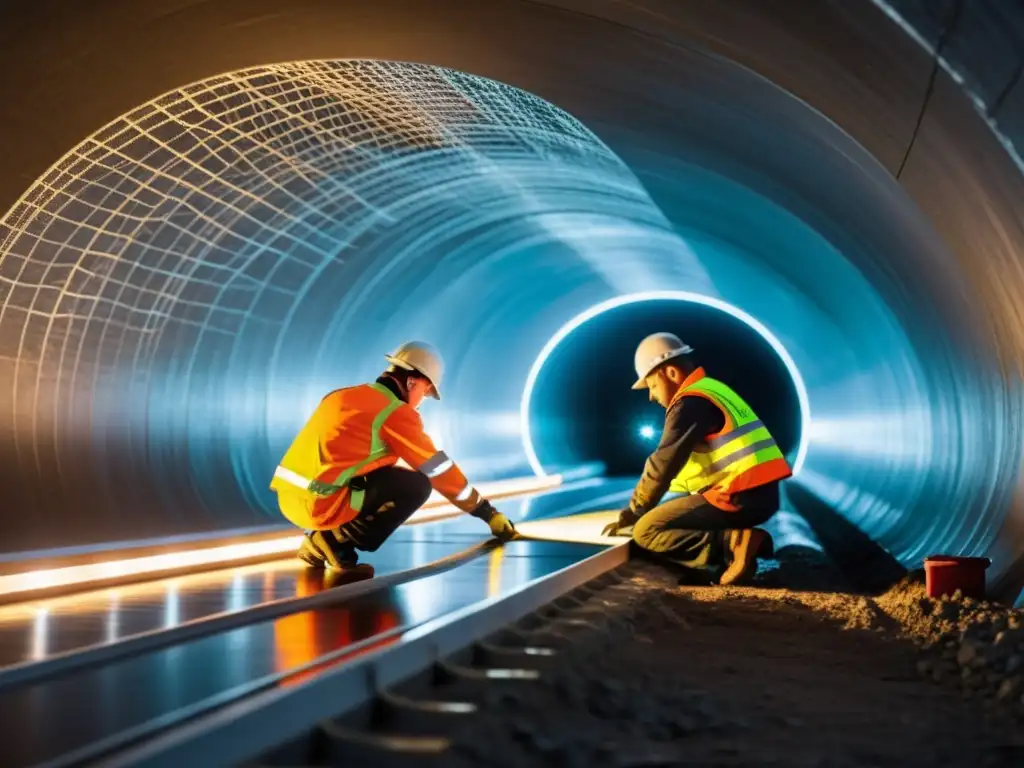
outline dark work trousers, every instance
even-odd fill
[[[424,504],[431,492],[431,485],[427,477],[419,472],[391,466],[382,468],[353,479],[349,485],[354,489],[366,489],[361,510],[355,518],[334,530],[339,541],[350,542],[357,550],[374,552],[417,510]]]
[[[700,495],[681,496],[663,503],[643,515],[633,528],[633,540],[641,549],[684,567],[694,569],[709,569],[724,565],[727,549],[724,538],[729,530],[751,528],[764,524],[778,511],[780,501],[778,482],[733,494],[733,503],[741,509],[737,511],[724,511],[710,504]]]

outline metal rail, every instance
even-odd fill
[[[122,735],[119,746],[111,743],[69,756],[49,765],[55,767],[92,761],[103,766],[226,766],[253,759],[305,733],[316,724],[352,711],[387,695],[386,690],[455,654],[582,585],[628,561],[628,545],[623,543],[527,584],[502,597],[493,598],[415,627],[393,630],[402,636],[393,646],[371,652],[351,662],[323,670],[312,679],[286,687],[275,685],[282,678],[294,678],[294,671],[273,681],[261,681],[257,688],[273,687],[212,711],[206,717],[174,727],[136,746],[129,746]],[[324,656],[309,665],[313,668],[322,667],[331,660]],[[153,733],[136,733],[131,737],[137,740],[148,737]],[[449,671],[460,675],[459,669],[449,665]],[[354,648],[350,646],[343,655],[351,654]]]
[[[301,532],[290,526],[273,525],[265,528],[232,531],[226,540],[223,534],[177,536],[161,541],[123,542],[115,546],[96,546],[32,552],[0,559],[0,605],[25,602],[98,589],[170,578],[176,576],[283,559],[291,556],[301,537]],[[539,478],[533,476],[482,483],[477,489],[493,500],[544,495],[551,492],[584,486],[596,471],[594,467],[582,466],[571,472]],[[461,516],[463,512],[436,494],[403,525],[410,526],[431,523]],[[212,553],[216,556],[211,560],[205,559]],[[185,564],[176,561],[185,557]]]
[[[40,661],[25,662],[0,669],[0,693],[15,687],[82,670],[184,642],[307,610],[334,604],[450,570],[494,549],[499,544],[492,538],[454,554],[417,567],[380,576],[368,580],[326,589],[314,595],[279,599],[236,611],[227,611],[184,622],[172,628],[153,630],[130,636],[116,642],[94,645],[57,654]]]
[[[91,743],[59,757],[36,766],[36,768],[71,768],[85,764],[144,740],[183,722],[187,722],[210,712],[214,712],[239,699],[274,687],[284,680],[304,674],[361,652],[383,641],[398,637],[414,628],[416,623],[396,627],[359,642],[335,650],[312,661],[288,671],[258,679],[233,688],[167,714]],[[101,765],[109,764],[104,760]]]

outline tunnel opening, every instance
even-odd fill
[[[524,444],[534,470],[540,475],[581,464],[602,464],[608,476],[638,476],[646,458],[659,443],[665,412],[649,399],[647,392],[630,390],[636,378],[632,363],[636,344],[648,334],[663,331],[675,333],[694,349],[690,359],[709,375],[730,385],[746,400],[765,423],[794,468],[799,470],[805,452],[804,437],[809,410],[801,377],[790,357],[768,330],[741,311],[721,301],[682,293],[676,296],[628,297],[601,305],[570,321],[554,336],[536,361],[523,398]]]

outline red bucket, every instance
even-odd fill
[[[981,600],[985,599],[986,587],[985,573],[991,562],[988,558],[935,555],[925,559],[926,590],[929,597],[937,598],[943,595],[951,595],[959,589],[963,596]]]

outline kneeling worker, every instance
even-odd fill
[[[495,536],[506,541],[516,536],[515,527],[472,487],[458,466],[432,443],[416,410],[427,395],[438,400],[444,361],[430,344],[409,341],[386,359],[391,366],[373,383],[340,389],[326,395],[292,444],[274,473],[271,488],[277,492],[280,510],[289,521],[307,531],[297,556],[313,567],[329,566],[359,577],[373,576],[373,566],[358,563],[357,550],[373,552],[428,499],[432,486],[458,508],[486,522]],[[416,472],[394,466],[400,458]]]
[[[734,585],[755,573],[757,557],[772,556],[772,542],[768,533],[755,527],[768,521],[780,508],[779,483],[793,473],[777,444],[749,405],[726,384],[706,376],[703,368],[694,366],[688,354],[693,350],[671,333],[656,333],[644,339],[635,353],[635,368],[639,378],[632,388],[649,390],[650,399],[666,409],[666,420],[660,444],[648,460],[628,506],[602,533],[614,536],[633,525],[633,541],[645,550],[692,569],[724,568],[719,583]],[[658,505],[668,491],[688,493]]]

